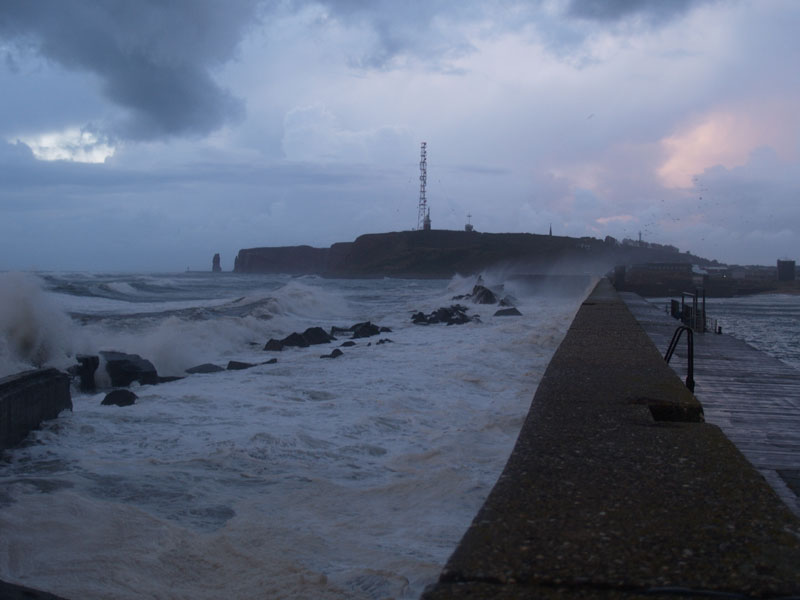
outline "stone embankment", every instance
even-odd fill
[[[542,379],[510,459],[487,500],[446,565],[438,582],[423,594],[425,600],[473,598],[618,598],[695,596],[768,597],[800,595],[800,522],[718,428],[702,421],[702,407],[673,372],[607,280],[602,280],[583,304]]]
[[[63,410],[72,408],[69,380],[68,375],[55,369],[41,369],[21,373],[0,379],[0,451],[14,446],[20,443],[30,431],[39,427],[42,421],[55,418]]]

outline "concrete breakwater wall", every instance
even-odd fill
[[[740,598],[800,595],[800,523],[718,427],[702,422],[702,407],[673,372],[607,280],[602,280],[582,305],[539,386],[511,457],[493,490],[449,560],[438,581],[422,595],[425,600],[465,598],[603,598],[666,597],[728,593]]]
[[[38,428],[44,420],[56,418],[63,409],[72,409],[69,381],[68,375],[55,369],[42,369],[23,372],[0,379],[0,451],[19,444],[31,430]]]

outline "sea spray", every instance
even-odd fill
[[[0,273],[0,377],[22,370],[47,366],[66,366],[73,351],[78,333],[67,316],[50,295],[44,293],[42,280],[33,274],[14,272]]]

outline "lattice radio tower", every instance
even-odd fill
[[[430,217],[430,212],[427,206],[426,194],[427,172],[427,161],[426,142],[421,142],[420,161],[420,188],[418,210],[418,217],[417,230],[428,230],[431,228]]]

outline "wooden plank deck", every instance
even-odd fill
[[[717,425],[759,471],[788,506],[800,517],[800,371],[728,335],[709,333],[694,335],[694,363],[695,395],[703,405],[706,421]],[[668,315],[664,306],[655,305],[632,293],[620,293],[621,297],[662,354],[666,352],[673,333],[680,323]],[[684,381],[686,376],[687,354],[686,334],[669,363]]]

